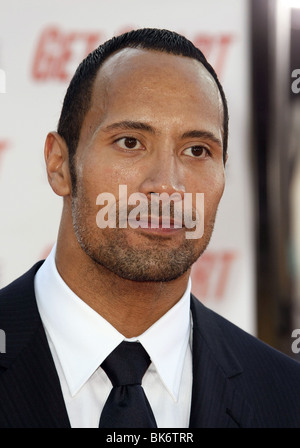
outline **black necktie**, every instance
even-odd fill
[[[152,410],[141,385],[142,379],[150,363],[149,356],[143,347],[139,342],[131,342],[123,341],[105,360],[101,366],[111,380],[113,387],[104,406],[100,419],[99,428],[152,428],[157,427]]]

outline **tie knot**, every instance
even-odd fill
[[[104,361],[101,365],[114,386],[141,384],[144,375],[150,363],[150,358],[147,352],[139,342],[131,342],[123,341]]]

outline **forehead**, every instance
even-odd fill
[[[222,127],[223,121],[223,109],[221,97],[215,81],[205,67],[197,60],[187,57],[179,56],[157,51],[138,49],[126,48],[110,56],[103,64],[99,70],[94,83],[91,108],[87,117],[93,122],[97,116],[98,125],[101,116],[101,121],[111,115],[119,115],[121,120],[123,114],[128,115],[129,110],[133,118],[140,119],[143,114],[143,119],[147,118],[155,120],[155,116],[169,115],[169,117],[184,116],[191,118],[201,117],[207,121],[213,121]]]

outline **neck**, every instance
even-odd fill
[[[178,279],[167,282],[140,282],[124,279],[111,272],[104,267],[94,262],[80,247],[74,240],[71,244],[64,244],[62,239],[57,242],[56,263],[58,271],[63,279],[73,292],[117,329],[120,333],[129,338],[142,334],[180,300],[187,287],[190,272],[186,273]]]

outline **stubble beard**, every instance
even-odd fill
[[[174,280],[186,273],[202,254],[209,243],[214,227],[215,216],[206,224],[204,233],[200,240],[184,238],[176,247],[171,247],[170,242],[163,237],[152,235],[140,237],[148,240],[145,248],[140,244],[133,245],[129,243],[127,234],[128,230],[134,233],[135,229],[125,229],[113,228],[99,229],[96,224],[96,213],[95,208],[88,200],[82,188],[76,189],[76,197],[72,196],[72,207],[73,227],[78,242],[83,250],[97,266],[104,268],[121,278],[139,282],[166,282]]]

